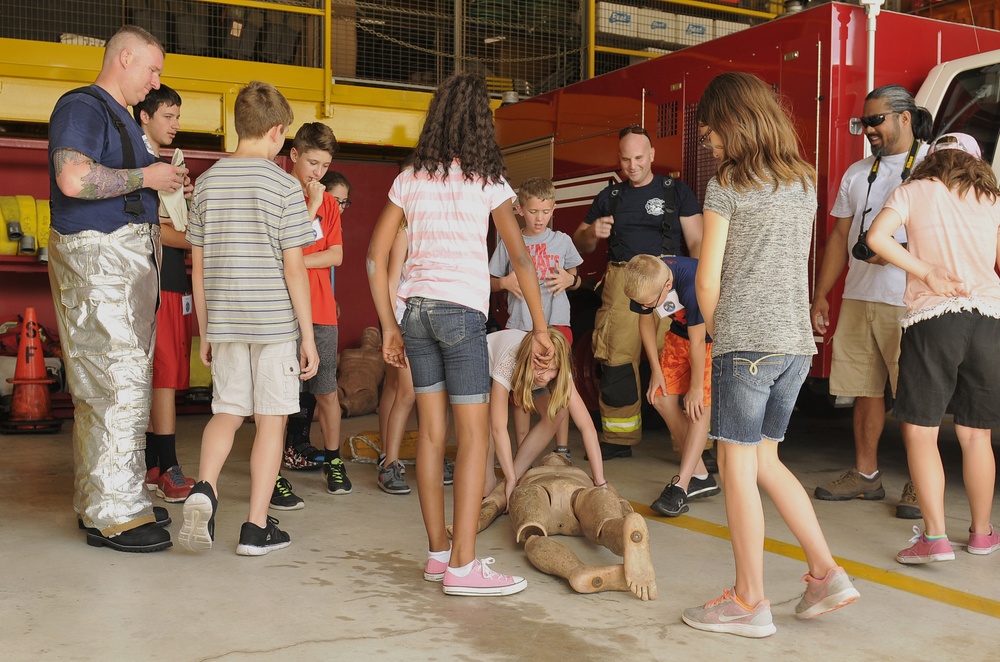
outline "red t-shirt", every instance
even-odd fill
[[[337,325],[336,304],[329,267],[307,269],[310,287],[313,323],[321,325]],[[323,192],[323,201],[317,213],[313,227],[319,229],[317,241],[303,249],[303,256],[324,251],[331,247],[343,244],[340,211],[336,201],[329,193]]]

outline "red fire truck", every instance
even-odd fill
[[[610,183],[619,181],[616,137],[620,128],[638,123],[648,130],[655,150],[654,171],[681,178],[701,198],[716,166],[710,153],[698,148],[695,116],[700,95],[715,75],[733,70],[752,72],[776,87],[792,108],[805,156],[815,164],[819,178],[819,207],[810,266],[813,281],[834,219],[829,214],[847,166],[864,157],[864,137],[850,133],[851,119],[860,115],[869,88],[866,73],[869,32],[864,8],[832,2],[626,68],[499,109],[495,115],[513,186],[529,176],[550,176],[557,184],[556,228],[571,235],[582,220],[596,193]],[[985,158],[997,168],[1000,127],[1000,49],[1000,32],[895,13],[880,13],[874,33],[874,86],[896,82],[910,89],[935,118],[935,132],[962,131],[978,138]],[[592,405],[597,402],[588,332],[599,300],[592,294],[576,296],[573,318],[578,385]],[[819,351],[808,383],[813,392],[823,390],[829,373],[831,333],[816,339]],[[584,278],[596,283],[603,273],[605,251],[601,246],[580,267]],[[831,294],[831,315],[837,320],[842,281]]]

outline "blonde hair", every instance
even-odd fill
[[[550,179],[537,177],[525,180],[518,189],[517,198],[517,203],[524,206],[529,198],[535,198],[542,201],[551,200],[555,200],[555,187]]]
[[[623,288],[625,296],[634,302],[643,299],[647,299],[658,293],[654,288],[662,288],[664,282],[672,276],[671,270],[660,258],[650,255],[641,254],[633,257],[625,266],[623,270]]]
[[[924,179],[936,179],[942,182],[948,189],[957,193],[960,197],[964,197],[970,190],[974,191],[978,202],[984,197],[993,204],[1000,194],[995,173],[987,162],[958,149],[942,149],[929,153],[913,171],[908,182]]]
[[[718,76],[711,81],[699,102],[697,114],[699,122],[709,127],[722,140],[725,157],[719,165],[717,176],[719,185],[741,192],[762,188],[761,182],[771,183],[776,191],[780,184],[801,183],[804,189],[816,182],[816,171],[800,154],[798,137],[787,110],[770,86],[754,75],[740,72],[730,72]]]
[[[262,138],[275,126],[281,126],[287,129],[293,120],[293,112],[286,98],[271,84],[259,81],[251,81],[248,85],[239,91],[234,106],[234,124],[239,139],[252,140]]]
[[[554,352],[550,366],[558,372],[549,384],[550,398],[547,411],[549,418],[554,420],[558,413],[567,406],[572,390],[571,363],[568,343],[562,333],[554,327],[547,327],[548,334],[554,348]],[[535,389],[531,346],[533,335],[529,332],[522,340],[517,350],[515,367],[511,380],[511,394],[515,406],[527,412],[534,412],[533,393]]]

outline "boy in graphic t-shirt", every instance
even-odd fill
[[[532,256],[541,287],[543,309],[547,324],[555,327],[565,336],[568,343],[572,346],[572,332],[570,326],[570,306],[566,291],[579,288],[581,281],[576,272],[583,260],[569,236],[550,227],[555,206],[555,190],[551,181],[544,178],[532,178],[523,182],[518,191],[516,211],[524,220],[522,235],[528,253]],[[512,268],[509,255],[503,242],[499,241],[490,261],[491,291],[508,290],[507,305],[509,315],[506,328],[531,331],[531,319]],[[514,420],[515,436],[519,446],[529,429],[530,414],[515,407]],[[569,418],[565,417],[557,431],[556,452],[569,457],[568,434]]]

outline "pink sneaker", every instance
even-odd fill
[[[954,560],[955,555],[950,542],[947,538],[928,540],[918,527],[914,525],[913,530],[915,535],[910,541],[914,545],[899,552],[896,556],[897,561],[904,564],[923,564],[932,562]]]
[[[990,535],[978,534],[972,533],[970,528],[970,535],[967,550],[969,553],[979,555],[987,555],[1000,548],[1000,532],[999,534],[991,524]]]
[[[432,558],[428,558],[424,571],[424,579],[427,581],[436,582],[440,582],[444,579],[448,564],[447,562],[438,561]]]
[[[476,559],[473,563],[473,568],[467,576],[459,577],[455,575],[448,569],[443,580],[443,592],[448,595],[471,596],[503,596],[517,593],[525,589],[527,585],[527,581],[523,577],[506,575],[492,571],[489,566],[496,561],[492,558]]]

